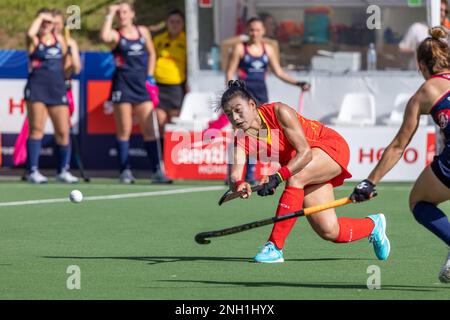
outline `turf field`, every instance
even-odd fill
[[[386,213],[392,249],[391,258],[386,262],[380,262],[375,258],[372,247],[366,239],[350,244],[334,244],[323,241],[314,233],[304,219],[300,218],[287,241],[285,251],[285,264],[252,264],[251,258],[265,241],[270,231],[270,226],[212,240],[210,245],[199,245],[194,242],[194,235],[199,232],[223,228],[272,216],[278,197],[254,198],[248,201],[238,200],[217,207],[217,200],[226,188],[219,182],[178,182],[171,186],[153,186],[142,180],[131,186],[118,185],[115,180],[95,179],[89,184],[81,183],[77,187],[87,199],[78,205],[65,200],[24,203],[24,201],[67,198],[68,193],[75,187],[53,183],[37,186],[11,181],[0,180],[0,299],[303,299],[450,299],[450,285],[438,284],[437,273],[447,253],[446,247],[436,238],[415,222],[406,208],[410,184],[381,184],[378,199],[358,205],[351,204],[337,209],[339,215],[362,217],[379,211]],[[377,265],[381,272],[381,290],[367,290],[367,267]],[[66,284],[68,277],[67,268],[72,265],[79,266],[81,273],[81,290],[68,290]],[[353,184],[347,184],[336,191],[337,198],[349,195]],[[449,203],[441,207],[449,213]],[[107,199],[106,195],[119,195]]]

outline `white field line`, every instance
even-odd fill
[[[84,190],[88,189],[107,190],[115,189],[120,190],[140,190],[138,191],[144,190],[159,189],[164,188],[166,189],[173,188],[173,186],[164,185],[148,184],[149,185],[141,184],[126,185],[124,184],[79,184],[72,184],[54,183],[38,185],[33,186],[28,183],[8,184],[0,184],[0,190],[5,189],[27,189],[31,187],[46,189],[65,189],[69,190],[76,189]],[[189,186],[188,184],[184,186]]]
[[[124,199],[129,198],[148,197],[153,196],[170,195],[177,194],[198,192],[211,191],[222,190],[226,188],[223,186],[208,186],[210,187],[189,188],[170,190],[158,191],[131,193],[97,196],[92,196],[84,197],[83,201],[107,200]],[[15,206],[29,205],[42,204],[57,203],[70,202],[69,197],[65,198],[50,199],[34,200],[21,201],[7,202],[0,202],[0,207]]]
[[[383,186],[377,186],[374,188],[378,191],[382,190],[393,191],[407,191],[412,189],[413,185],[411,184],[412,185],[399,186],[395,186],[395,187],[387,185]],[[357,183],[356,182],[354,186],[343,186],[336,188],[336,191],[341,191],[339,190],[348,191],[353,191]]]

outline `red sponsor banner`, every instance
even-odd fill
[[[228,164],[230,161],[227,154],[229,145],[233,138],[232,132],[221,131],[217,130],[217,134],[206,137],[202,132],[174,131],[165,133],[164,150],[164,162],[167,176],[173,179],[214,180],[225,180],[227,177]],[[265,175],[272,174],[277,167],[275,163],[273,169],[268,165],[257,162],[255,176],[256,179],[261,179],[263,174]]]
[[[212,8],[213,2],[213,0],[199,0],[199,7],[202,8]]]
[[[428,132],[427,135],[426,154],[426,165],[428,165],[432,162],[434,157],[436,153],[436,134],[433,132]]]
[[[367,149],[360,147],[359,150],[358,163],[362,164],[363,163],[367,163],[372,164],[378,162],[381,158],[385,148],[381,148],[377,149],[373,148]],[[419,155],[419,151],[415,148],[406,148],[403,154],[402,158],[406,164],[413,164],[417,162]]]
[[[88,134],[115,134],[116,130],[113,112],[113,107],[112,102],[108,101],[111,87],[111,81],[107,80],[89,80],[87,83],[87,130]],[[132,133],[140,133],[139,127],[136,124],[137,120],[133,119],[133,128]]]
[[[10,97],[9,100],[9,113],[10,115],[13,114],[14,110],[18,109],[21,115],[25,113],[26,109],[26,103],[24,99],[23,98],[17,103],[14,101],[12,97]]]

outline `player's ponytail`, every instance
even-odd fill
[[[258,105],[258,101],[248,89],[244,81],[242,80],[230,80],[227,84],[227,89],[223,94],[221,100],[220,105],[218,109],[223,109],[225,106],[229,101],[230,100],[236,96],[239,96],[249,101],[249,100],[253,100],[254,101],[256,105]]]
[[[422,42],[417,49],[417,62],[425,64],[431,76],[432,75],[438,73],[445,69],[450,69],[450,50],[447,42],[448,40],[448,34],[443,27],[434,27],[429,29],[429,37],[422,41]]]

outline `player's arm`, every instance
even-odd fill
[[[251,194],[251,188],[250,184],[246,182],[242,179],[247,157],[244,148],[238,144],[239,143],[235,140],[233,151],[233,161],[231,169],[230,178],[230,184],[231,190],[235,191],[239,191],[246,190],[246,194],[242,198],[248,198]]]
[[[146,73],[150,76],[153,76],[154,74],[156,62],[156,52],[151,35],[147,28],[143,26],[139,26],[139,29],[141,33],[145,39],[146,47],[146,49],[149,55],[148,60],[148,73]]]
[[[55,35],[57,40],[60,44],[63,57],[63,62],[64,70],[66,70],[66,66],[71,65],[71,60],[68,54],[68,47],[67,43],[65,39],[62,35],[56,34],[58,35]]]
[[[273,195],[275,190],[280,183],[287,180],[292,176],[301,171],[312,159],[312,152],[305,136],[296,112],[290,107],[281,103],[277,103],[275,106],[275,113],[284,134],[290,143],[296,151],[296,155],[289,161],[287,165],[280,168],[278,172],[268,177],[268,182],[264,183],[264,188],[258,191],[258,195],[262,196]]]
[[[112,27],[113,21],[116,14],[120,6],[116,5],[111,5],[109,8],[108,14],[106,16],[102,27],[100,36],[102,41],[106,43],[110,44],[113,46],[117,44],[119,40],[119,33],[115,30]]]
[[[226,83],[227,83],[231,80],[233,80],[237,71],[239,64],[240,59],[243,52],[243,46],[241,43],[237,43],[239,44],[235,45],[231,53],[228,64],[226,70]]]
[[[423,85],[413,97],[409,101],[405,110],[403,122],[398,132],[392,141],[385,150],[380,160],[368,177],[359,183],[354,190],[350,197],[354,202],[358,202],[368,200],[376,195],[375,186],[396,164],[401,158],[406,148],[409,144],[417,129],[420,121],[420,115],[428,113],[430,107],[427,96],[429,95],[428,90],[426,85]]]
[[[282,68],[276,56],[272,46],[266,44],[265,48],[269,59],[269,63],[270,67],[275,75],[281,80],[287,83],[298,86],[304,90],[309,90],[310,86],[309,83],[296,80],[286,73]]]
[[[165,21],[162,21],[156,24],[150,25],[148,26],[148,30],[153,33],[162,31],[165,27],[166,29],[166,25]]]
[[[26,35],[26,40],[28,51],[31,52],[33,51],[39,40],[38,38],[38,34],[43,21],[48,21],[52,22],[54,20],[53,16],[49,13],[40,13],[33,21],[29,28],[28,29]]]
[[[276,116],[285,136],[296,151],[296,155],[290,160],[286,166],[292,176],[301,171],[312,159],[312,152],[304,134],[304,132],[295,110],[287,105],[282,103],[277,103],[275,107]]]
[[[71,55],[70,53],[72,73],[73,72],[75,74],[79,74],[81,71],[81,60],[80,55],[79,48],[75,40],[71,38],[67,41],[68,46],[70,49]]]
[[[424,93],[419,91],[409,101],[405,110],[403,122],[397,134],[383,153],[382,157],[374,169],[367,178],[373,183],[376,184],[392,169],[402,156],[406,148],[409,144],[417,129],[420,121],[420,117],[423,104],[421,101]]]

